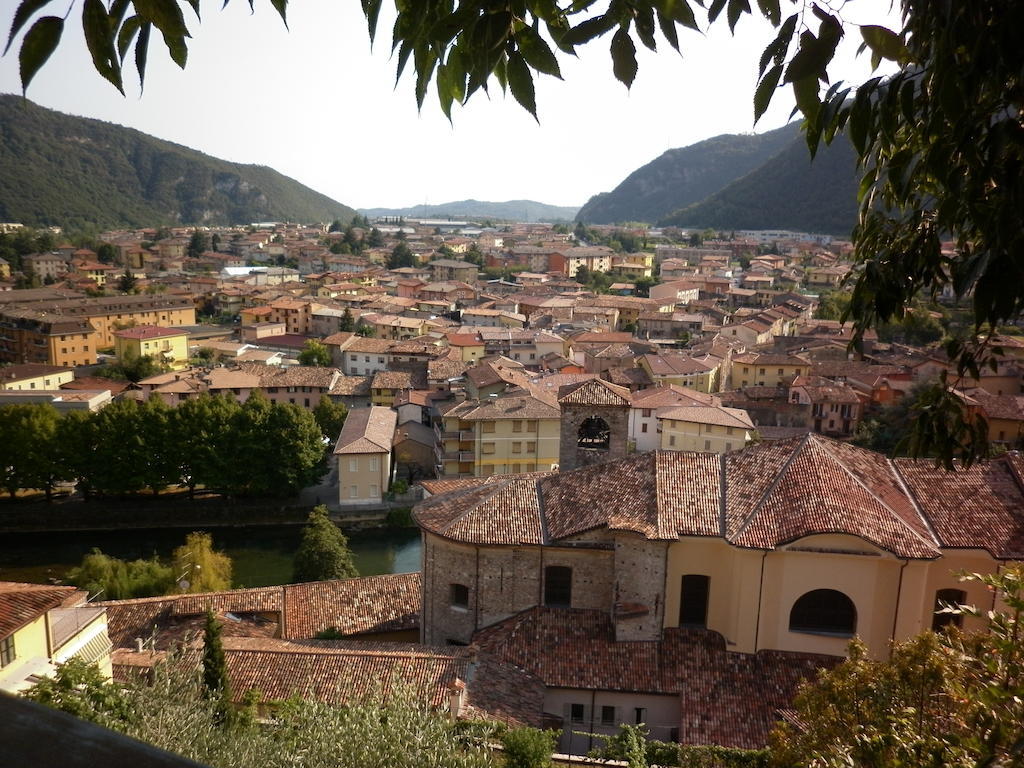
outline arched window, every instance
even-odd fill
[[[548,606],[561,607],[571,607],[572,585],[572,568],[564,566],[547,566],[544,571],[544,604]]]
[[[966,603],[966,593],[960,589],[940,589],[935,594],[934,614],[931,627],[935,631],[939,631],[949,626],[962,627],[962,616],[957,614],[938,612],[950,606],[958,606]]]
[[[582,422],[578,432],[578,447],[601,450],[609,450],[610,444],[610,427],[604,420],[598,417],[589,417]]]
[[[856,632],[857,615],[855,605],[846,595],[839,591],[828,589],[819,589],[805,593],[793,605],[790,615],[789,631],[835,634],[840,635],[852,635]]]

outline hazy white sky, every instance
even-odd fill
[[[750,132],[758,58],[773,34],[766,22],[746,17],[733,38],[721,22],[706,36],[681,32],[682,58],[666,45],[657,53],[639,50],[639,74],[630,92],[612,77],[607,35],[584,47],[578,60],[562,56],[563,82],[541,76],[536,90],[540,125],[495,85],[491,96],[476,94],[465,107],[453,107],[453,125],[442,115],[431,87],[421,114],[416,110],[412,78],[407,75],[394,88],[395,64],[390,55],[390,21],[383,11],[377,42],[372,53],[358,3],[348,0],[291,0],[288,32],[267,0],[257,0],[253,16],[244,0],[234,0],[221,12],[221,0],[202,0],[202,24],[189,11],[186,19],[193,36],[186,70],[176,68],[157,34],[151,40],[145,93],[140,98],[138,83],[128,76],[125,98],[95,73],[81,37],[79,3],[75,3],[61,46],[28,89],[29,99],[53,109],[121,124],[232,161],[267,165],[351,207],[397,207],[470,198],[495,201],[529,199],[560,205],[582,205],[591,195],[612,189],[629,173],[667,150],[723,133]],[[888,0],[849,0],[842,9],[846,21],[899,27]],[[852,28],[837,55],[839,77],[858,82],[869,75],[868,56],[853,57],[861,36]],[[770,110],[756,127],[760,132],[785,124],[793,104],[788,89],[779,91]],[[16,46],[0,62],[0,92],[20,92]],[[0,31],[9,29],[16,1],[1,0]]]

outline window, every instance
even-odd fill
[[[679,626],[706,628],[709,597],[710,577],[705,575],[695,574],[687,574],[682,577],[681,588]]]
[[[634,707],[634,723],[638,725],[646,722],[647,712],[646,708],[640,707]]]
[[[544,604],[548,606],[561,607],[571,607],[572,579],[572,568],[564,566],[547,566],[544,571]]]
[[[467,609],[469,604],[469,589],[466,585],[455,583],[450,584],[450,605],[455,608]]]
[[[514,420],[512,424],[512,431],[517,433],[522,432],[523,428],[523,424],[521,420]]]
[[[519,463],[513,463],[511,466],[511,472],[514,474],[518,474],[522,472],[522,465]]]
[[[580,723],[584,722],[585,716],[585,706],[582,704],[570,704],[570,720],[575,723]]]
[[[368,363],[370,362],[370,358],[367,354],[367,356],[364,356],[364,362]]]
[[[489,442],[484,444],[483,442],[481,452],[484,454],[495,454],[495,444]]]
[[[652,414],[652,409],[642,409],[642,417],[645,418],[649,418]]]
[[[616,722],[615,707],[613,706],[604,705],[601,709],[601,724],[604,726],[615,726]]]
[[[932,631],[939,631],[949,626],[962,627],[962,615],[938,612],[948,607],[961,605],[966,602],[966,592],[956,589],[941,589],[936,592],[934,608],[935,614],[932,621]]]
[[[676,435],[670,435],[669,438],[669,445],[673,447],[676,445]]]
[[[371,471],[375,471],[379,470],[379,465],[380,457],[372,454],[369,458],[369,468]]]
[[[846,595],[839,591],[828,589],[818,589],[806,593],[797,600],[791,609],[789,627],[789,631],[831,634],[847,636],[855,634],[857,618],[855,605]]]
[[[529,453],[536,453],[536,442],[532,441],[526,442],[526,451]]]
[[[512,452],[517,454],[522,452],[522,442],[517,441],[512,443]]]
[[[648,424],[646,423],[642,423],[641,426],[641,432],[643,433],[647,433],[648,431]]]
[[[358,487],[355,485],[351,485],[349,491],[349,498],[358,498]]]
[[[0,667],[5,667],[14,661],[16,657],[16,653],[13,634],[0,641]]]
[[[376,484],[370,484],[370,497],[379,497],[379,486]]]
[[[483,422],[482,427],[482,431],[485,433],[491,433],[495,432],[495,422]]]
[[[354,472],[358,470],[358,458],[350,457],[348,464],[350,472]]]
[[[784,375],[784,369],[781,368],[777,370],[778,377],[779,375],[780,377]]]

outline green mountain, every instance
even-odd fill
[[[555,206],[529,200],[517,200],[502,202],[494,202],[471,200],[465,200],[434,205],[423,204],[411,207],[398,209],[386,208],[373,208],[359,209],[360,213],[368,217],[387,216],[394,216],[418,218],[439,218],[459,220],[470,219],[495,219],[507,221],[533,222],[572,221],[579,209],[575,207]]]
[[[122,126],[48,110],[14,95],[0,94],[0,221],[12,221],[34,226],[57,225],[72,229],[87,227],[152,226],[171,224],[245,224],[257,221],[280,220],[320,222],[351,219],[355,211],[265,166],[230,163]]]
[[[857,219],[857,200],[858,178],[855,152],[849,141],[840,136],[831,146],[822,146],[812,163],[804,138],[800,136],[789,143],[784,150],[757,169],[699,202],[659,219],[659,225],[721,229],[783,229],[837,235],[848,237]]]
[[[799,126],[794,123],[763,134],[720,135],[686,147],[669,150],[656,159],[632,173],[612,191],[594,196],[580,209],[577,220],[590,224],[608,224],[634,221],[653,222],[691,204],[701,201],[734,181],[756,169],[782,150],[798,136]]]

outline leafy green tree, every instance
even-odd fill
[[[0,476],[4,488],[13,499],[21,489],[44,489],[50,501],[54,484],[67,474],[58,459],[57,436],[59,417],[52,405],[14,404],[0,407]]]
[[[134,716],[131,705],[120,687],[111,683],[96,664],[88,663],[75,655],[58,665],[54,675],[43,676],[34,686],[24,693],[25,697],[38,703],[109,728],[121,727]]]
[[[343,230],[343,225],[340,219],[334,219],[329,228],[328,231],[332,233],[335,232],[339,232]]]
[[[294,582],[302,582],[352,578],[358,575],[347,539],[340,529],[329,519],[327,507],[319,505],[310,512],[300,545],[295,555],[293,578]]]
[[[339,321],[339,331],[344,332],[352,332],[354,325],[354,319],[350,308],[346,306]]]
[[[815,317],[826,320],[840,320],[846,313],[850,305],[851,295],[848,291],[840,290],[821,293],[819,300],[818,306],[815,312]]]
[[[320,341],[316,339],[308,339],[297,357],[300,364],[305,366],[328,367],[331,365],[331,356],[326,346]]]
[[[134,289],[137,283],[136,279],[128,266],[124,271],[118,280],[118,290],[122,293],[131,293]]]
[[[207,607],[205,618],[202,664],[203,695],[215,702],[215,723],[224,724],[229,718],[231,706],[230,682],[228,677],[227,664],[221,636],[221,624],[216,618],[211,608]]]
[[[395,269],[414,266],[416,262],[415,256],[409,246],[404,242],[399,242],[393,249],[387,261],[386,265],[388,269]]]
[[[229,556],[213,549],[212,535],[202,532],[192,532],[186,536],[186,542],[174,550],[172,557],[173,566],[176,576],[189,582],[184,591],[191,593],[222,591],[231,588],[232,563]]]
[[[321,397],[317,406],[313,411],[313,415],[321,431],[322,435],[333,443],[338,437],[347,417],[348,409],[342,401],[336,401],[325,395]]]
[[[637,296],[644,297],[649,297],[650,289],[661,281],[655,277],[638,277],[634,283]]]
[[[70,411],[61,417],[57,430],[58,455],[67,473],[67,478],[75,480],[77,484],[77,490],[88,500],[95,492],[94,470],[96,465],[97,449],[101,437],[96,424],[95,414],[87,411]]]
[[[501,741],[504,752],[506,768],[549,768],[553,765],[552,757],[556,744],[556,732],[526,727],[507,730],[501,737]]]
[[[70,570],[67,576],[68,581],[95,596],[100,596],[104,599],[126,599],[164,595],[176,591],[174,568],[163,564],[156,558],[125,561],[105,554],[95,547],[90,553],[85,555],[80,565]]]
[[[204,393],[198,397],[189,399],[178,405],[171,414],[172,424],[170,432],[174,455],[179,463],[179,471],[184,482],[189,488],[190,497],[194,496],[197,486],[203,486],[208,489],[227,489],[232,481],[229,469],[234,455],[233,449],[235,420],[241,407],[234,398],[223,395],[211,395]]]
[[[96,249],[97,259],[100,263],[107,264],[111,264],[115,262],[117,258],[117,251],[115,247],[109,243],[101,243]]]
[[[366,246],[373,248],[378,248],[383,246],[385,241],[382,234],[378,228],[373,227],[366,239]]]
[[[210,241],[210,249],[215,252],[220,252],[221,239],[220,235],[217,233],[212,233]]]
[[[187,250],[187,255],[193,258],[197,258],[210,249],[210,243],[209,238],[206,233],[196,229],[191,236]]]
[[[375,331],[372,326],[363,324],[356,325],[355,332],[356,334],[362,337],[372,337],[375,335]]]

